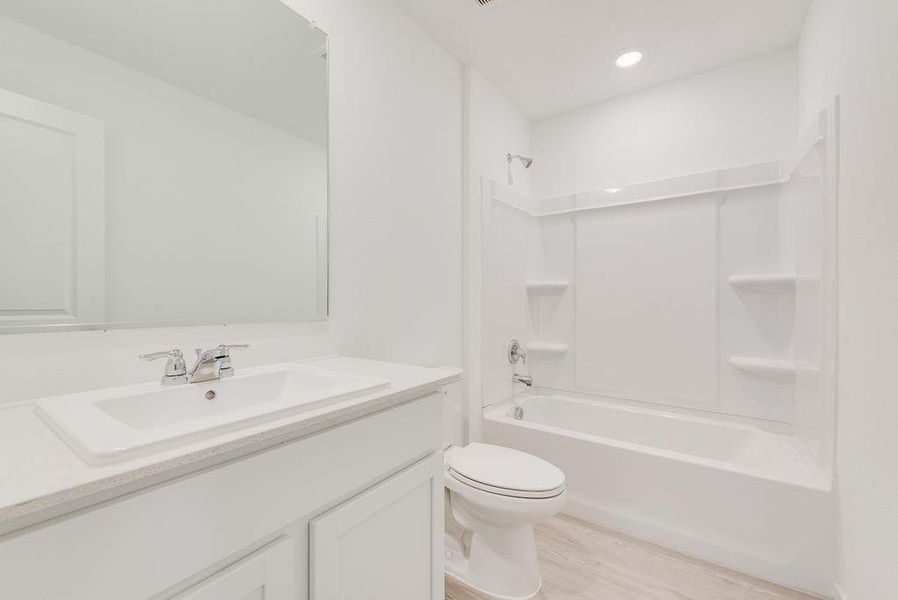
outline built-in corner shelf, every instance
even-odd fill
[[[739,370],[747,373],[760,375],[786,377],[793,376],[797,369],[797,364],[793,361],[781,359],[774,359],[734,356],[729,358],[729,364]]]
[[[734,275],[729,278],[730,284],[735,288],[750,292],[765,293],[785,293],[794,291],[797,277],[793,274],[787,274],[781,273],[779,274]]]
[[[530,342],[524,345],[529,355],[536,357],[560,357],[566,355],[568,351],[568,345],[559,343]]]
[[[562,294],[569,288],[569,281],[553,280],[535,280],[526,282],[526,288],[529,293],[542,295],[557,294]]]

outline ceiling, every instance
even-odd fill
[[[406,13],[462,62],[475,68],[533,121],[796,44],[811,0],[496,0],[485,9],[474,0],[396,0]],[[636,67],[625,71],[614,66],[614,59],[623,49],[642,48],[646,59]]]
[[[320,52],[326,45],[326,36],[278,0],[0,0],[0,14],[46,33],[94,52],[321,145],[327,141],[327,65]]]

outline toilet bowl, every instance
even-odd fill
[[[468,446],[451,448],[445,452],[445,484],[447,492],[446,572],[451,577],[480,592],[500,600],[523,600],[535,597],[541,586],[533,526],[554,517],[563,507],[566,497],[564,473],[552,464],[531,455],[504,447],[475,443]]]

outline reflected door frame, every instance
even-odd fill
[[[64,212],[68,227],[65,236],[64,274],[59,278],[58,291],[53,302],[39,306],[0,306],[0,326],[94,323],[105,322],[106,295],[105,174],[105,125],[101,120],[26,96],[0,89],[0,123],[36,128],[42,135],[49,132],[70,138],[72,172],[70,193],[60,200],[59,210]],[[0,281],[0,285],[22,285],[13,281]]]

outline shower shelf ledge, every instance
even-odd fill
[[[796,275],[781,273],[779,274],[737,275],[731,276],[728,281],[732,286],[749,292],[770,293],[782,293],[794,291],[796,282]]]
[[[791,376],[796,372],[796,362],[782,359],[772,359],[734,356],[729,358],[729,364],[740,371],[762,375],[768,375]]]
[[[529,293],[534,294],[562,294],[569,288],[569,282],[560,280],[535,280],[526,282],[526,287]]]
[[[819,365],[815,364],[795,361],[786,359],[774,359],[738,356],[729,357],[729,364],[733,367],[741,371],[752,374],[769,376],[788,377],[794,376],[797,371],[810,372],[819,371]]]
[[[525,344],[525,348],[530,355],[541,357],[557,357],[564,356],[568,351],[568,345],[559,343],[530,342]]]

